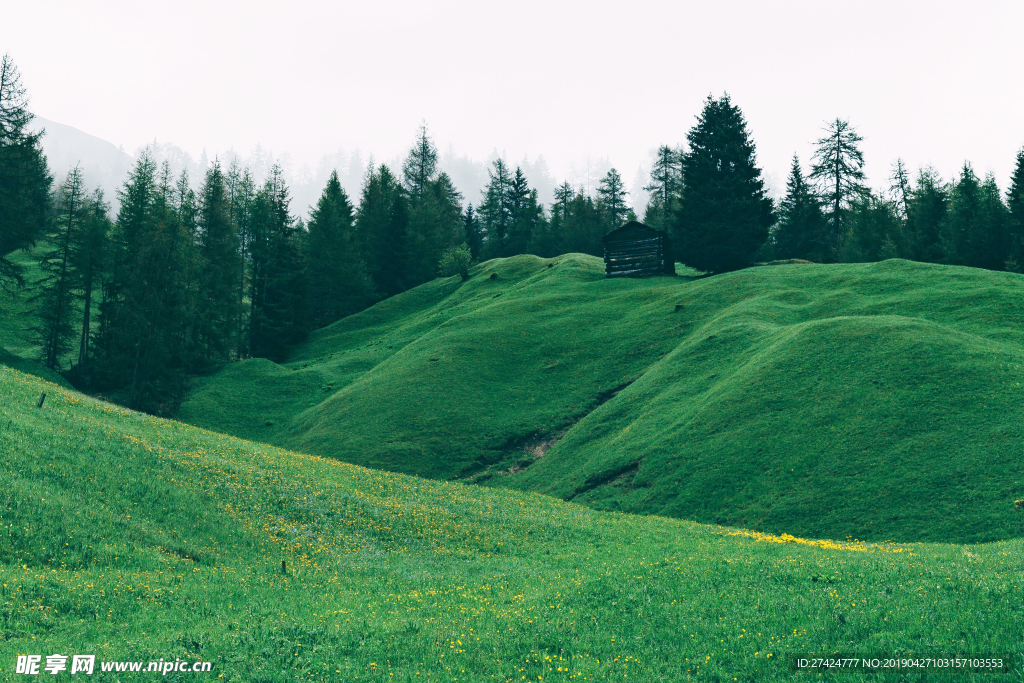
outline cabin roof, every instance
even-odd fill
[[[630,221],[622,226],[606,234],[603,238],[603,242],[626,240],[645,237],[652,237],[665,234],[664,232],[645,225],[637,221]]]

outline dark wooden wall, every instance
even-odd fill
[[[669,238],[665,233],[647,228],[632,230],[627,227],[606,235],[604,246],[606,270],[606,277],[639,277],[664,274],[674,274],[674,260]]]

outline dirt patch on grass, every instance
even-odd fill
[[[509,438],[500,448],[481,457],[474,466],[463,472],[458,479],[467,483],[481,483],[496,476],[509,476],[521,472],[541,458],[568,433],[570,429],[592,412],[632,384],[634,380],[629,380],[608,390],[599,393],[594,403],[586,412],[575,417],[553,434],[539,431],[523,436]],[[495,452],[503,454],[497,458],[490,454]]]

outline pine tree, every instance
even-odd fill
[[[101,282],[107,263],[110,236],[113,228],[109,215],[109,206],[105,200],[102,190],[96,189],[87,203],[83,227],[76,235],[72,242],[72,259],[77,276],[82,305],[82,321],[80,334],[77,372],[80,379],[88,383],[88,370],[90,363],[90,346],[92,338],[91,316],[93,307],[93,294]]]
[[[943,227],[943,238],[946,263],[962,265],[973,265],[975,260],[974,246],[976,242],[976,235],[981,232],[983,216],[981,183],[969,163],[965,163],[961,171],[960,178],[954,183],[950,194],[949,207]]]
[[[188,170],[182,169],[174,186],[174,190],[168,201],[176,210],[178,220],[193,241],[198,241],[200,206],[195,192],[192,188]],[[169,173],[170,167],[165,163],[164,172]]]
[[[480,224],[476,216],[471,202],[467,207],[463,216],[463,228],[464,240],[470,251],[472,261],[475,262],[479,260],[483,242],[483,237]]]
[[[837,248],[846,231],[845,220],[854,202],[866,192],[863,182],[865,177],[863,170],[864,159],[858,144],[864,140],[847,121],[838,118],[827,126],[827,135],[817,141],[810,179],[819,183],[820,193],[825,205],[825,212],[828,222],[828,243],[831,248]]]
[[[311,322],[313,328],[321,327],[359,310],[370,301],[370,285],[363,252],[355,234],[353,208],[341,184],[336,171],[334,171],[310,215],[306,257],[310,290]]]
[[[541,231],[544,218],[543,209],[538,200],[537,191],[530,188],[526,177],[521,168],[517,167],[511,182],[508,195],[509,209],[509,220],[505,255],[526,254],[533,242],[533,237]]]
[[[623,225],[629,212],[629,208],[626,201],[627,192],[620,175],[615,168],[611,168],[602,180],[598,188],[598,207],[604,221],[605,232],[609,232]]]
[[[41,146],[42,131],[32,133],[27,130],[33,118],[28,108],[28,102],[20,74],[9,55],[5,54],[0,60],[0,288],[7,289],[24,284],[22,268],[7,258],[11,252],[32,246],[47,230],[47,222],[50,211],[50,190],[52,181]]]
[[[412,287],[437,277],[437,265],[443,253],[462,241],[462,196],[456,189],[447,174],[441,173],[436,179],[428,180],[418,196],[409,195],[409,214],[406,245],[407,253],[407,262],[404,282],[406,287]]]
[[[56,369],[62,356],[72,348],[74,333],[73,313],[74,309],[73,293],[75,276],[72,247],[82,231],[86,216],[84,183],[80,169],[76,166],[69,174],[58,190],[55,230],[47,239],[47,249],[39,263],[44,276],[38,284],[39,292],[32,300],[36,303],[37,341],[41,349],[41,359],[50,369]]]
[[[774,235],[776,257],[783,259],[795,258],[819,261],[824,259],[827,252],[826,248],[825,221],[822,213],[819,199],[804,177],[798,157],[794,155],[790,172],[787,182],[787,192],[779,207],[779,222]]]
[[[356,220],[357,236],[365,244],[369,273],[377,296],[388,297],[405,290],[408,249],[408,203],[403,189],[387,166],[382,164],[379,168],[370,170],[365,180]]]
[[[204,294],[200,291],[206,270],[197,248],[200,238],[200,212],[199,199],[192,187],[188,169],[182,168],[175,182],[171,184],[171,168],[166,160],[162,165],[160,186],[171,189],[165,195],[169,213],[183,239],[180,256],[180,272],[174,274],[180,288],[180,320],[188,323],[180,328],[181,339],[177,342],[181,349],[181,362],[185,372],[205,371],[209,363],[204,347]]]
[[[651,171],[651,182],[642,189],[650,193],[650,199],[644,213],[644,224],[654,228],[664,230],[669,227],[678,208],[682,190],[682,151],[663,144],[658,150]]]
[[[547,258],[553,257],[565,252],[564,243],[564,229],[574,195],[573,187],[568,182],[564,182],[555,189],[553,195],[554,200],[551,206],[550,216],[540,223],[534,235],[531,253]]]
[[[677,215],[674,243],[681,262],[699,270],[714,272],[735,270],[750,265],[756,252],[766,242],[769,227],[774,223],[772,200],[765,195],[761,171],[755,164],[755,147],[749,136],[742,111],[725,95],[718,100],[708,97],[696,126],[688,132],[689,151],[683,156],[683,191],[680,210]]]
[[[949,191],[933,168],[921,168],[907,202],[907,234],[912,243],[912,255],[916,260],[935,263],[943,262],[945,254],[945,246],[942,234],[948,208]]]
[[[510,198],[512,183],[512,177],[503,159],[499,158],[493,162],[493,170],[488,169],[489,181],[484,193],[484,199],[477,210],[484,234],[484,252],[488,257],[505,256],[508,242],[508,230],[512,218]]]
[[[909,208],[910,196],[912,191],[910,186],[909,175],[902,159],[898,157],[893,165],[893,169],[890,178],[890,186],[889,190],[898,212],[901,219],[906,220],[909,214]]]
[[[1010,254],[1008,258],[1011,262],[1007,269],[1021,272],[1024,267],[1024,148],[1017,153],[1016,164],[1006,196],[1006,200],[1008,211],[1007,226]]]
[[[250,348],[252,355],[280,361],[286,357],[290,347],[303,339],[308,330],[307,289],[301,242],[301,229],[296,223],[289,210],[290,198],[281,166],[275,163],[254,202],[252,235],[253,281],[251,296]]]
[[[237,226],[233,221],[231,197],[219,161],[215,159],[213,165],[207,170],[201,190],[198,205],[198,254],[199,262],[198,331],[199,361],[202,367],[228,360],[234,346],[238,312],[237,290],[242,264]]]
[[[972,265],[992,270],[1003,270],[1011,247],[1008,222],[1009,216],[1008,210],[1002,199],[1002,194],[993,174],[987,173],[981,187],[981,215],[980,228],[971,241]]]
[[[578,190],[566,206],[562,219],[561,238],[565,251],[583,253],[595,256],[601,256],[603,252],[602,238],[605,234],[603,221],[596,205],[592,197]]]
[[[195,247],[188,223],[187,192],[184,203],[172,181],[170,169],[165,161],[158,178],[151,152],[147,149],[138,159],[119,195],[121,203],[113,247],[113,263],[101,310],[101,329],[96,378],[99,388],[123,390],[128,407],[159,413],[172,412],[182,398],[193,352],[191,333],[195,326],[193,296],[189,284],[194,272]]]
[[[435,179],[437,172],[438,155],[436,147],[427,133],[426,123],[422,123],[416,143],[407,156],[402,169],[406,189],[412,198],[419,198],[426,188],[429,182]]]
[[[251,305],[247,305],[251,288],[253,262],[251,253],[252,239],[252,213],[256,192],[253,176],[249,168],[241,168],[236,158],[232,162],[226,175],[226,185],[230,197],[231,217],[237,231],[239,246],[239,256],[242,266],[238,274],[236,289],[235,352],[239,358],[249,356],[248,342]]]

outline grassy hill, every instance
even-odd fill
[[[318,331],[282,366],[261,359],[234,363],[197,387],[179,414],[186,422],[260,441],[392,471],[543,492],[603,509],[650,513],[811,536],[910,541],[986,541],[1022,535],[1013,500],[1024,497],[1024,393],[1024,276],[895,260],[872,264],[767,266],[706,278],[604,279],[601,260],[579,254],[545,260],[527,255],[480,265],[465,284],[454,278],[433,281]]]
[[[71,385],[58,373],[50,369],[43,363],[18,356],[0,347],[0,364],[20,371],[27,374],[31,374],[66,388],[71,388]]]
[[[786,661],[791,653],[1016,653],[1013,674],[985,676],[985,680],[1020,680],[1024,658],[1019,637],[1024,611],[1024,541],[1014,540],[984,545],[876,544],[804,540],[666,519],[598,511],[537,494],[421,479],[279,450],[121,409],[0,366],[0,630],[0,672],[10,678],[17,654],[94,653],[99,661],[203,660],[214,663],[211,674],[169,674],[166,681],[564,681],[793,680]],[[41,390],[51,396],[42,411],[34,407]]]

